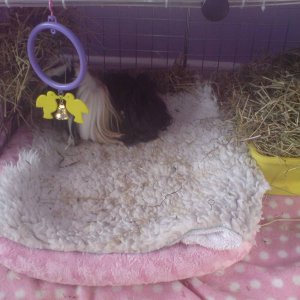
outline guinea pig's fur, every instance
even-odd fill
[[[89,109],[89,113],[83,115],[84,124],[78,124],[78,130],[81,139],[102,143],[115,143],[121,138],[121,134],[118,129],[119,127],[119,116],[112,104],[109,92],[106,86],[99,80],[98,80],[89,73],[87,72],[76,93],[76,97],[84,101]]]
[[[171,117],[168,113],[166,105],[156,91],[155,83],[151,80],[147,74],[141,74],[134,77],[124,72],[120,73],[108,74],[101,79],[107,87],[111,97],[112,104],[120,117],[120,122],[119,124],[122,135],[120,139],[127,145],[132,145],[141,142],[147,142],[158,138],[160,131],[166,129],[169,125],[171,121]]]
[[[84,124],[77,124],[78,134],[82,140],[89,140],[100,143],[115,143],[122,142],[127,145],[133,145],[142,142],[147,142],[158,138],[160,131],[165,130],[171,124],[171,118],[168,112],[165,104],[157,92],[155,84],[146,73],[133,76],[126,72],[122,72],[99,75],[87,72],[85,77],[76,91],[73,91],[79,99],[83,100],[87,105],[89,109],[89,114],[83,114]],[[73,76],[79,71],[72,69],[64,72],[65,77]],[[56,74],[54,70],[55,80],[63,75],[61,74]],[[59,72],[62,72],[60,67]]]

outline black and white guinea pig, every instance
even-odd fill
[[[79,135],[82,140],[89,140],[100,143],[111,143],[122,142],[126,145],[133,145],[142,142],[147,142],[158,138],[160,132],[167,129],[171,122],[171,118],[168,112],[166,105],[159,95],[155,84],[146,73],[135,76],[123,71],[122,72],[99,75],[87,72],[85,77],[76,91],[76,98],[82,99],[89,108],[89,114],[83,114],[84,123],[76,125]],[[76,72],[68,70],[66,77],[74,76]],[[57,80],[62,77],[60,73],[51,77]]]

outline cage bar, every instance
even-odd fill
[[[152,6],[175,7],[180,7],[199,8],[202,6],[203,0],[136,0],[86,0],[88,1],[80,0],[53,0],[53,4],[56,6],[61,6],[66,8],[70,6]],[[259,6],[266,5],[264,6],[290,5],[300,4],[300,1],[292,0],[245,0],[228,0],[231,7],[255,6]],[[42,7],[47,6],[48,1],[44,0],[0,0],[0,6],[13,7]]]

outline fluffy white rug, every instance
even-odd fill
[[[64,151],[66,138],[53,130],[45,129],[35,132],[33,146],[21,152],[19,161],[16,166],[8,165],[3,169],[0,182],[0,235],[30,247],[67,251],[84,251],[100,253],[125,252],[132,253],[152,251],[181,241],[187,244],[197,244],[216,249],[229,249],[237,247],[245,240],[251,240],[257,231],[260,218],[263,194],[268,189],[268,185],[254,163],[249,157],[245,146],[237,146],[231,138],[233,134],[230,124],[220,120],[216,103],[209,86],[202,86],[191,95],[184,94],[166,99],[170,112],[174,118],[172,126],[155,141],[130,148],[120,145],[100,145],[86,142],[74,148]]]

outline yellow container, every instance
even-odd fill
[[[300,195],[300,158],[285,158],[276,156],[272,157],[263,155],[257,152],[256,148],[253,145],[249,145],[250,152],[251,156],[255,159],[258,165],[261,169],[265,177],[271,186],[271,190],[266,193],[276,195]]]

